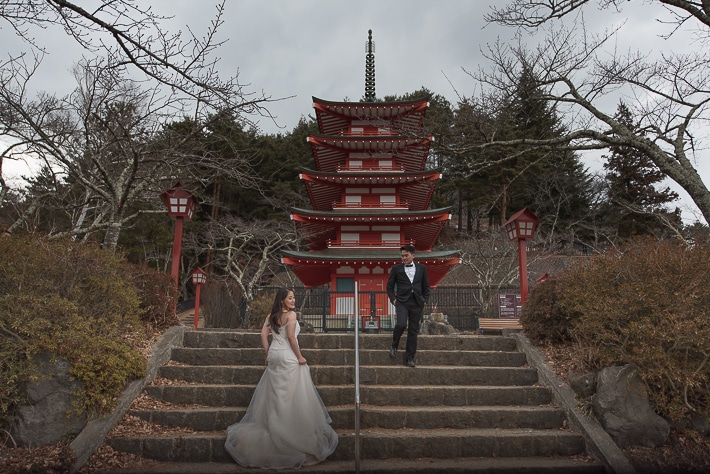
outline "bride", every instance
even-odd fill
[[[300,330],[295,311],[295,296],[292,290],[281,288],[276,294],[271,313],[266,319],[261,331],[261,340],[266,356],[267,367],[256,388],[247,411],[241,421],[228,427],[225,448],[237,463],[245,467],[256,467],[273,469],[296,468],[319,463],[333,453],[338,443],[338,436],[330,425],[331,419],[323,402],[312,381],[306,359],[301,354],[297,339]],[[269,346],[269,334],[273,336]]]

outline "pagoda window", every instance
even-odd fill
[[[380,195],[380,203],[381,207],[391,208],[392,207],[396,207],[397,203],[397,201],[396,196],[392,195]]]
[[[357,243],[360,239],[360,234],[358,233],[342,233],[341,236],[341,243],[344,245],[351,244],[349,245],[357,244]]]
[[[377,170],[382,169],[382,160],[374,158],[362,159],[357,159],[349,158],[347,161],[347,169],[352,170]]]
[[[360,207],[361,202],[362,200],[362,196],[358,195],[346,195],[345,198],[345,203],[346,207]]]
[[[394,245],[399,246],[400,244],[400,234],[398,233],[389,233],[383,232],[382,235],[382,239],[383,245],[388,245],[386,246]]]
[[[393,169],[393,164],[394,166],[393,160],[389,159],[390,160],[380,160],[379,163],[379,168],[382,170],[389,170]]]

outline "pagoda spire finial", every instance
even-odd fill
[[[371,28],[368,32],[368,40],[366,44],[366,58],[365,81],[365,91],[364,100],[367,102],[373,102],[376,100],[375,91],[375,62],[374,60],[375,44],[372,38],[372,31]]]

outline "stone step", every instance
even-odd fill
[[[383,366],[367,366],[360,369],[360,385],[384,384],[404,386],[417,385],[486,385],[509,386],[534,385],[538,380],[536,369],[522,367],[473,367],[419,366],[414,369],[402,366],[389,367]],[[264,372],[264,366],[185,366],[170,365],[159,368],[159,375],[164,378],[196,384],[257,384]],[[354,368],[339,366],[311,366],[310,370],[315,386],[328,385],[354,384]]]
[[[338,461],[326,460],[320,464],[294,469],[278,470],[279,474],[352,473],[357,472],[375,474],[506,474],[605,474],[607,471],[603,465],[581,458],[538,457],[482,458],[437,459],[413,459],[396,458],[384,460],[362,460],[356,471],[354,461]],[[104,474],[263,474],[266,470],[255,468],[245,468],[237,465],[233,462],[217,463],[160,463],[153,462],[138,467],[116,468],[101,472]]]
[[[360,424],[369,428],[397,429],[486,428],[510,429],[517,428],[558,429],[564,427],[565,415],[562,410],[550,406],[504,407],[398,407],[388,406],[382,407],[365,405],[360,407]],[[129,413],[147,422],[169,427],[183,427],[198,431],[220,431],[237,422],[243,417],[247,407],[200,407],[191,409],[182,408],[155,410],[133,410]],[[342,429],[355,429],[353,405],[329,407],[328,411],[332,419],[332,426]]]
[[[360,445],[360,459],[424,458],[449,459],[467,457],[535,457],[572,456],[584,454],[584,441],[580,434],[562,430],[520,429],[470,429],[400,430],[375,429],[361,430]],[[148,436],[122,437],[108,438],[107,443],[114,449],[163,462],[230,462],[231,458],[224,449],[226,433],[220,431],[170,437]],[[354,432],[337,429],[339,438],[338,447],[328,460],[354,460],[355,451]]]
[[[402,366],[406,337],[400,342],[400,355],[393,361],[388,355],[392,333],[359,334],[360,460],[360,472],[445,473],[459,472],[540,473],[603,473],[606,467],[589,459],[582,435],[568,430],[566,411],[553,406],[552,388],[539,384],[537,369],[531,367],[513,337],[471,335],[419,336],[416,369]],[[172,348],[171,361],[159,368],[157,379],[143,389],[145,394],[156,399],[154,404],[139,404],[129,413],[157,427],[154,436],[145,432],[128,437],[110,437],[105,441],[116,450],[136,454],[151,461],[147,468],[135,471],[177,473],[264,472],[237,466],[223,448],[227,427],[242,418],[265,368],[259,331],[203,330],[185,332],[182,347]],[[301,333],[298,338],[317,388],[339,434],[339,448],[325,461],[315,466],[279,472],[354,472],[355,448],[355,335],[351,333]]]
[[[515,367],[525,365],[526,361],[524,353],[509,351],[484,351],[464,350],[418,349],[416,358],[418,366],[427,366],[444,365],[448,366]],[[173,348],[171,356],[173,361],[196,366],[223,365],[253,365],[264,368],[264,351],[258,347],[244,348],[183,348]],[[336,365],[355,366],[355,354],[354,349],[316,349],[303,347],[302,351],[310,366],[321,365]],[[404,356],[403,349],[394,360],[389,358],[389,346],[377,349],[361,349],[359,357],[361,367],[372,365],[402,365]]]
[[[510,337],[492,335],[488,336],[461,334],[453,335],[419,335],[418,340],[418,350],[483,351],[516,351],[516,340]],[[192,331],[184,333],[183,347],[224,348],[261,348],[260,333],[256,331],[244,331],[204,330]],[[301,333],[298,337],[300,346],[304,349],[355,349],[355,338],[353,332],[345,333]],[[358,341],[361,350],[372,349],[381,349],[386,350],[390,347],[392,338],[391,333],[384,334],[360,334]],[[406,342],[406,332],[400,342],[400,350],[404,349]]]
[[[437,386],[413,385],[403,388],[398,385],[361,385],[360,390],[360,404],[383,406],[395,405],[400,406],[500,406],[511,405],[515,406],[546,405],[551,402],[551,393],[547,387],[537,386],[457,386],[441,385]],[[145,393],[152,397],[169,403],[182,405],[229,406],[233,407],[248,406],[256,385],[226,385],[151,385],[145,387]],[[319,385],[317,389],[326,407],[341,405],[354,404],[354,387],[338,385]]]

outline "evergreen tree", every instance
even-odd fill
[[[678,199],[678,195],[668,187],[659,190],[655,186],[666,178],[651,159],[635,148],[622,145],[610,147],[611,155],[605,157],[604,167],[609,187],[608,192],[609,205],[606,218],[617,228],[617,235],[623,239],[638,235],[654,235],[659,237],[668,231],[668,223],[680,229],[680,210],[670,211],[664,206]],[[627,126],[630,130],[638,131],[638,127],[634,123],[631,113],[622,101],[618,106],[615,119]]]
[[[509,212],[515,212],[524,207],[532,207],[545,224],[541,227],[554,239],[554,235],[570,226],[580,214],[584,215],[589,206],[587,197],[590,179],[578,156],[574,153],[565,149],[549,150],[544,149],[536,150],[526,150],[517,161],[516,169],[520,174],[511,187]],[[523,67],[514,96],[510,106],[515,138],[544,140],[562,136],[565,131],[555,110],[546,99],[537,79],[530,67]]]
[[[500,168],[500,150],[490,149],[471,151],[467,145],[486,142],[489,137],[505,129],[498,125],[498,117],[483,101],[477,102],[465,99],[459,102],[455,115],[454,134],[458,142],[453,144],[456,150],[451,156],[444,175],[449,186],[454,187],[459,219],[459,230],[470,235],[478,235],[482,228],[498,222],[500,214],[499,204],[503,186],[498,176]]]
[[[574,240],[567,235],[582,215],[588,213],[591,180],[577,155],[565,149],[529,148],[525,146],[486,147],[470,158],[473,162],[468,165],[472,175],[460,183],[466,186],[470,194],[477,194],[475,198],[479,207],[484,207],[484,202],[488,202],[489,222],[502,224],[514,213],[525,207],[532,209],[542,221],[540,231],[551,241]],[[457,112],[462,136],[471,145],[494,141],[504,142],[508,140],[544,140],[557,137],[565,133],[555,109],[548,103],[544,92],[530,67],[523,67],[515,89],[510,94],[481,99],[478,103],[461,103]]]

